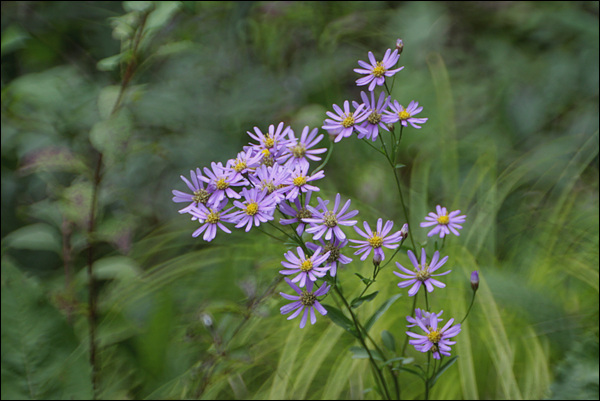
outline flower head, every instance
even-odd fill
[[[261,190],[266,189],[268,194],[272,195],[277,203],[281,202],[285,198],[285,194],[289,189],[286,183],[290,175],[290,170],[276,163],[271,166],[262,165],[255,170],[254,174],[250,175],[249,178],[253,185]]]
[[[322,247],[325,252],[329,252],[329,256],[325,263],[325,267],[329,269],[329,272],[332,277],[335,277],[336,275],[338,264],[346,264],[351,263],[352,259],[346,256],[341,253],[341,249],[345,247],[348,243],[348,239],[341,241],[335,237],[330,241],[324,242],[322,238],[319,241],[321,245],[320,246],[316,244],[309,242],[306,243],[306,247],[314,251]]]
[[[298,224],[296,231],[299,236],[303,234],[306,224],[303,220],[305,218],[309,218],[313,217],[312,211],[308,208],[312,194],[312,192],[308,191],[302,205],[300,197],[298,197],[293,200],[293,206],[284,201],[279,204],[279,211],[293,218],[284,219],[280,219],[280,224],[285,225],[296,223]]]
[[[172,200],[177,203],[184,202],[189,203],[189,205],[197,205],[200,203],[206,205],[211,195],[209,191],[205,186],[204,181],[199,177],[202,177],[201,171],[198,167],[195,171],[191,170],[190,175],[191,181],[182,175],[180,177],[186,184],[192,193],[192,194],[185,193],[174,189],[172,192],[174,196]]]
[[[461,223],[465,223],[466,215],[459,216],[460,210],[454,211],[448,214],[447,208],[437,205],[436,209],[437,213],[430,212],[425,218],[426,221],[420,223],[420,227],[425,227],[436,226],[426,235],[430,237],[437,234],[442,238],[451,232],[459,237],[460,234],[457,229],[462,229]]]
[[[421,128],[418,124],[424,124],[429,118],[415,118],[413,116],[421,112],[424,108],[418,106],[418,102],[412,100],[406,109],[395,100],[390,106],[390,111],[386,110],[383,119],[384,123],[393,124],[400,121],[401,125],[405,127],[410,123],[415,128],[419,129]]]
[[[243,187],[242,194],[245,200],[242,202],[238,201],[234,201],[234,206],[241,210],[233,213],[231,218],[237,221],[236,227],[237,229],[246,225],[245,231],[247,232],[251,229],[253,224],[257,226],[270,220],[274,219],[273,215],[275,210],[276,205],[275,198],[267,194],[267,189],[259,190],[256,188],[248,189]]]
[[[360,126],[364,131],[358,134],[359,139],[365,138],[376,142],[379,132],[379,127],[387,131],[389,130],[383,120],[383,115],[389,104],[390,96],[386,97],[384,92],[381,93],[377,102],[375,102],[375,97],[374,92],[370,92],[370,100],[365,92],[361,92],[361,98],[365,106],[365,110],[368,114],[368,116],[361,124]],[[358,102],[353,102],[354,107],[358,107]]]
[[[282,275],[287,275],[298,274],[295,278],[291,280],[294,283],[299,282],[299,287],[305,287],[307,280],[313,282],[326,275],[328,268],[320,266],[329,258],[329,251],[321,255],[321,248],[317,249],[312,256],[307,256],[304,252],[301,247],[297,247],[297,257],[293,251],[289,251],[284,255],[288,262],[282,261],[281,263],[286,269],[279,271]]]
[[[278,162],[292,168],[299,165],[301,167],[309,165],[309,160],[316,161],[320,161],[322,158],[316,155],[326,152],[327,148],[311,149],[314,147],[323,139],[324,135],[322,134],[318,135],[318,127],[309,132],[309,127],[306,125],[299,139],[295,137],[293,131],[289,129],[289,139],[290,141],[282,156],[276,161]]]
[[[293,170],[291,172],[284,184],[288,186],[288,189],[286,199],[293,199],[297,198],[300,192],[317,191],[321,189],[309,183],[322,178],[325,176],[323,170],[321,170],[310,176],[308,174],[309,165],[304,165],[302,166],[298,166]]]
[[[342,208],[338,211],[340,205],[341,195],[337,193],[333,210],[329,211],[327,203],[318,197],[319,208],[309,207],[313,214],[312,218],[302,220],[312,226],[305,231],[314,235],[313,239],[317,240],[323,236],[326,240],[330,240],[334,236],[341,240],[347,239],[339,225],[349,226],[353,226],[358,222],[355,220],[348,220],[358,214],[358,210],[347,212],[350,206],[351,200],[347,201]]]
[[[410,324],[407,325],[407,327],[412,327],[417,326],[417,320],[421,321],[426,327],[429,323],[431,313],[424,310],[419,309],[421,308],[416,308],[415,311],[415,315],[414,319],[412,316],[407,316],[406,319]],[[443,311],[441,311],[435,315],[438,317],[437,321],[442,321],[443,319],[438,318],[443,314]]]
[[[374,54],[370,51],[368,52],[368,56],[370,64],[359,59],[358,63],[361,68],[354,69],[354,71],[360,74],[365,74],[366,76],[358,79],[356,82],[357,86],[369,85],[368,90],[373,91],[376,85],[381,86],[385,83],[385,77],[391,77],[404,68],[402,67],[392,70],[399,60],[399,54],[398,49],[393,50],[387,49],[382,60],[383,61],[376,61]]]
[[[253,170],[260,165],[260,163],[263,157],[262,153],[256,151],[250,147],[241,152],[239,152],[236,159],[232,159],[227,162],[226,167],[232,171],[236,173],[244,174],[249,172]]]
[[[224,211],[222,209],[226,204],[228,200],[224,200],[218,205],[210,208],[202,204],[198,204],[198,207],[191,206],[186,210],[189,213],[202,224],[192,235],[193,237],[197,237],[204,232],[203,239],[208,242],[212,241],[215,237],[217,232],[217,227],[227,233],[232,233],[227,227],[222,224],[223,222],[234,223],[235,221],[231,214],[227,214],[234,208],[230,208]]]
[[[396,249],[399,245],[400,241],[404,238],[401,231],[398,231],[388,236],[393,226],[393,221],[387,221],[384,227],[383,225],[383,221],[380,217],[377,222],[377,229],[374,233],[366,221],[363,224],[365,231],[364,232],[355,226],[354,228],[357,233],[367,240],[350,240],[350,241],[359,245],[352,245],[351,248],[360,248],[353,254],[358,255],[362,253],[361,260],[365,261],[372,249],[380,262],[384,260],[385,256],[382,247],[385,247],[389,249]]]
[[[235,186],[243,186],[248,185],[248,181],[240,174],[229,169],[223,166],[221,162],[218,163],[212,162],[211,165],[212,170],[205,167],[204,170],[206,177],[202,176],[198,176],[199,179],[209,184],[209,191],[211,194],[207,204],[211,206],[218,204],[225,198],[239,199],[241,196],[230,187]]]
[[[457,343],[449,340],[461,332],[461,324],[452,325],[454,318],[450,319],[440,330],[438,327],[438,315],[431,313],[428,319],[420,319],[415,321],[418,327],[423,330],[426,334],[418,334],[411,332],[406,332],[407,335],[413,338],[408,343],[414,345],[416,350],[424,353],[430,351],[432,352],[435,359],[440,359],[441,355],[450,356],[451,346]]]
[[[331,112],[325,112],[331,119],[326,119],[322,128],[329,132],[330,135],[335,137],[334,142],[338,142],[345,137],[350,137],[355,130],[360,133],[367,133],[364,129],[358,125],[368,118],[368,112],[364,108],[364,104],[358,105],[353,113],[350,110],[350,103],[346,100],[344,103],[344,111],[334,103],[333,108],[337,115]]]
[[[426,252],[424,248],[422,248],[421,257],[421,263],[418,262],[414,254],[410,249],[408,252],[408,256],[414,267],[414,271],[405,268],[400,263],[396,262],[397,267],[405,274],[399,273],[395,271],[393,273],[399,277],[406,280],[402,282],[398,283],[398,287],[403,288],[413,285],[412,286],[407,295],[412,296],[416,295],[421,286],[424,285],[428,292],[432,292],[435,286],[440,288],[444,288],[445,284],[431,277],[445,275],[451,272],[451,270],[438,274],[431,274],[444,265],[448,259],[448,255],[439,261],[439,251],[435,252],[429,264],[427,264],[426,257]]]
[[[304,328],[306,324],[309,313],[311,324],[316,323],[316,317],[315,310],[319,312],[323,316],[327,314],[327,310],[319,303],[317,297],[327,294],[330,288],[330,285],[324,284],[314,292],[313,289],[313,282],[308,283],[305,290],[302,290],[287,278],[285,280],[288,284],[298,295],[289,295],[282,292],[279,293],[284,298],[293,302],[286,305],[280,308],[281,315],[296,311],[286,319],[290,320],[298,316],[304,311],[300,323],[300,328]]]

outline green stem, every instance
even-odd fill
[[[322,163],[312,171],[310,175],[312,176],[313,175],[317,172],[321,170],[328,162],[333,151],[334,145],[334,144],[331,140],[330,146],[326,156]]]
[[[460,323],[462,324],[465,321],[469,314],[471,310],[474,303],[476,292],[477,291],[473,291],[472,299],[466,314],[463,319],[462,319]]]
[[[428,299],[428,293],[425,287],[424,289],[425,299],[426,307],[426,309],[429,313],[430,309]],[[424,285],[422,286],[424,287]]]
[[[411,317],[415,318],[415,312],[418,294],[419,293],[415,294],[411,311]],[[407,334],[405,337],[405,341],[403,345],[402,352],[402,358],[403,356],[404,358],[407,345],[408,345],[409,337]]]

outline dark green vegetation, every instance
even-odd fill
[[[438,203],[468,214],[463,234],[445,244],[452,273],[434,299],[434,308],[461,317],[470,302],[469,272],[479,270],[482,278],[477,301],[452,353],[461,356],[433,389],[432,399],[598,398],[598,110],[599,66],[598,2],[450,2],[446,3],[378,2],[208,2],[156,3],[151,12],[144,3],[94,2],[2,2],[1,232],[2,240],[2,398],[92,398],[89,356],[89,322],[94,319],[98,398],[371,398],[376,396],[366,359],[352,359],[353,338],[324,318],[302,330],[279,314],[282,286],[274,287],[285,246],[257,232],[221,234],[210,245],[190,236],[197,224],[178,214],[170,190],[186,188],[178,175],[234,157],[248,139],[245,131],[285,121],[299,134],[304,126],[320,127],[331,104],[359,98],[353,70],[370,49],[378,56],[402,37],[405,46],[393,94],[403,105],[417,99],[429,120],[421,130],[405,130],[400,161],[407,166],[401,170],[416,238],[427,239],[417,224]],[[403,216],[386,164],[372,149],[354,138],[337,143],[321,184],[325,197],[340,192],[361,210],[360,220],[393,219],[400,227]],[[404,294],[372,328],[374,334],[387,330],[401,343],[410,302]],[[389,265],[374,285],[380,292],[368,313],[399,291]],[[370,274],[370,265],[359,261],[343,272],[348,293],[362,285],[353,273]],[[89,317],[88,257],[93,261],[97,294],[96,317]],[[404,398],[422,398],[422,386],[403,372]],[[90,227],[91,203],[97,204]],[[408,262],[403,251],[397,260]]]

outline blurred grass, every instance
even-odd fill
[[[429,120],[421,130],[404,130],[400,169],[417,240],[430,249],[436,244],[417,223],[438,203],[468,215],[462,235],[445,242],[453,274],[446,276],[447,289],[434,292],[433,310],[445,309],[444,316],[462,317],[470,300],[469,273],[479,269],[482,280],[476,303],[453,351],[460,359],[434,387],[432,398],[594,399],[598,398],[598,2],[181,2],[176,8],[160,3],[165,19],[144,47],[145,62],[125,100],[131,128],[123,156],[107,163],[100,195],[97,275],[101,280],[99,336],[102,398],[280,398],[376,398],[371,371],[365,359],[352,359],[353,339],[324,318],[304,329],[279,315],[281,286],[272,288],[286,246],[253,234],[221,235],[210,245],[190,237],[196,225],[179,215],[169,191],[183,188],[179,174],[233,157],[247,141],[245,131],[284,120],[298,132],[305,124],[318,128],[332,104],[359,98],[353,69],[369,50],[381,55],[400,36],[406,45],[392,95],[403,104],[417,99]],[[91,387],[88,381],[84,232],[95,153],[88,135],[97,122],[106,118],[120,71],[98,71],[97,63],[120,52],[113,28],[126,3],[2,2],[2,183],[2,398],[91,398]],[[391,174],[372,149],[355,139],[337,143],[323,182],[322,196],[342,192],[371,224],[380,216],[403,224]],[[371,329],[375,339],[386,328],[402,343],[410,300],[404,295]],[[389,266],[377,282],[378,297],[359,310],[364,320],[398,290]],[[371,266],[359,262],[341,271],[345,292],[356,293],[361,285],[352,273],[370,274]],[[402,373],[402,398],[422,398],[423,385]]]

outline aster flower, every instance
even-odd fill
[[[425,323],[420,320],[416,320],[416,325],[426,333],[425,335],[409,332],[405,333],[414,339],[409,340],[409,344],[414,345],[416,350],[424,353],[430,351],[433,353],[434,359],[440,359],[441,355],[450,356],[451,346],[457,343],[449,340],[460,333],[461,329],[461,324],[452,325],[455,319],[451,319],[440,329],[438,329],[438,319],[436,313],[431,313],[430,317]]]
[[[290,141],[287,137],[289,132],[291,129],[289,126],[284,128],[284,123],[280,122],[276,128],[273,124],[268,127],[268,132],[264,134],[262,132],[258,127],[254,127],[255,134],[247,130],[248,135],[253,139],[259,143],[255,144],[250,143],[250,147],[254,149],[257,153],[261,153],[264,157],[271,158],[272,161],[279,156],[285,147],[289,145]]]
[[[420,227],[425,227],[436,226],[426,235],[430,237],[437,234],[442,238],[451,232],[459,237],[460,233],[456,229],[462,229],[462,226],[458,223],[465,223],[466,215],[457,216],[460,212],[459,209],[448,214],[447,209],[437,204],[436,210],[438,214],[431,212],[425,218],[426,221],[420,223]]]
[[[378,257],[379,262],[383,261],[385,257],[382,247],[385,247],[389,249],[395,249],[399,246],[399,242],[404,238],[401,231],[398,231],[388,236],[393,226],[393,222],[388,220],[382,228],[383,221],[380,217],[377,222],[376,232],[372,231],[369,225],[366,221],[363,224],[365,231],[364,232],[354,225],[355,232],[368,240],[350,240],[350,241],[359,245],[351,245],[352,248],[360,248],[353,254],[358,255],[362,253],[361,260],[365,260],[373,249],[374,255]]]
[[[407,295],[412,296],[416,295],[421,286],[424,285],[428,292],[432,292],[435,286],[441,288],[443,288],[447,285],[431,277],[436,276],[440,276],[445,275],[451,272],[451,270],[438,274],[431,274],[444,265],[448,259],[447,255],[443,259],[439,260],[440,252],[436,251],[431,260],[430,264],[426,264],[426,252],[424,248],[422,248],[421,257],[421,263],[418,262],[414,254],[410,249],[408,252],[408,256],[414,267],[414,271],[405,268],[400,263],[396,262],[397,267],[405,274],[399,273],[395,271],[393,273],[399,277],[408,280],[398,283],[398,287],[403,288],[413,285],[412,286]]]
[[[323,316],[327,314],[327,310],[321,305],[317,299],[317,297],[327,294],[331,286],[325,283],[315,291],[313,291],[313,283],[309,282],[305,290],[302,290],[287,278],[285,280],[298,295],[290,295],[280,292],[280,295],[286,299],[294,302],[281,307],[280,310],[281,314],[287,314],[293,311],[296,311],[286,319],[290,320],[298,316],[304,311],[300,323],[300,329],[305,327],[309,313],[311,324],[316,323],[316,317],[315,310],[319,312]]]
[[[421,128],[418,124],[424,124],[429,118],[415,118],[413,116],[421,112],[424,108],[418,106],[418,102],[412,100],[406,109],[396,100],[389,106],[391,110],[386,110],[383,119],[384,123],[393,124],[399,121],[403,127],[407,127],[409,122],[414,128],[420,129]]]
[[[310,242],[305,243],[308,249],[315,251],[322,246],[324,252],[330,252],[329,256],[326,262],[325,267],[329,269],[330,277],[335,277],[336,276],[338,264],[346,264],[351,263],[352,259],[342,254],[341,253],[341,249],[345,247],[348,243],[348,239],[341,241],[335,237],[330,241],[324,243],[323,238],[319,239],[321,246]]]
[[[226,204],[228,200],[223,200],[218,206],[210,208],[200,203],[197,207],[191,206],[187,211],[202,224],[192,235],[193,237],[197,237],[204,232],[203,239],[208,242],[212,241],[215,237],[217,232],[217,227],[227,233],[232,233],[227,227],[222,224],[223,222],[230,223],[234,223],[235,221],[231,214],[227,214],[234,208],[230,208],[224,211],[221,210]]]
[[[318,248],[313,255],[307,257],[301,247],[297,247],[297,257],[293,251],[289,251],[284,255],[287,260],[280,263],[287,269],[285,269],[278,272],[284,275],[290,275],[298,273],[296,277],[290,281],[294,283],[299,282],[299,287],[305,287],[307,280],[313,282],[326,275],[328,269],[320,266],[329,258],[329,252],[321,254],[322,249]]]
[[[236,201],[233,202],[234,206],[242,210],[232,213],[231,218],[237,220],[236,229],[246,225],[245,231],[247,232],[251,229],[253,224],[257,226],[270,220],[274,219],[273,215],[276,205],[274,197],[268,195],[266,189],[260,190],[253,188],[249,190],[246,188],[242,188],[242,194],[245,199],[244,202]]]
[[[346,239],[346,236],[341,229],[339,225],[349,226],[353,226],[358,222],[355,220],[348,220],[358,214],[358,210],[347,212],[351,202],[349,199],[338,212],[341,198],[340,194],[337,193],[333,210],[328,210],[328,205],[320,198],[318,198],[319,208],[309,207],[313,214],[313,218],[306,218],[302,220],[312,226],[305,231],[314,235],[312,239],[317,240],[323,236],[326,240],[330,240],[334,236],[340,240]]]
[[[425,326],[429,325],[429,322],[431,314],[430,312],[416,308],[415,311],[415,315],[414,319],[412,316],[407,316],[406,319],[410,324],[407,325],[407,327],[412,327],[417,326],[417,320],[421,321]],[[439,318],[443,313],[443,310],[436,314],[437,318],[438,317],[438,321],[442,321],[444,319]]]
[[[332,119],[326,119],[322,128],[329,132],[330,135],[335,136],[334,142],[338,142],[345,137],[350,137],[355,130],[360,133],[365,133],[366,131],[358,125],[368,118],[368,112],[364,108],[365,104],[358,105],[353,113],[350,110],[350,103],[346,100],[344,103],[344,110],[335,104],[333,104],[333,108],[337,115],[329,111],[325,113]]]
[[[231,159],[227,162],[226,167],[236,173],[244,174],[249,172],[259,166],[261,161],[263,157],[263,154],[259,152],[256,152],[253,148],[249,147],[238,154],[236,159]]]
[[[370,100],[365,92],[361,92],[361,98],[365,106],[365,110],[368,114],[367,119],[362,122],[360,126],[364,132],[358,134],[358,139],[366,138],[376,142],[379,132],[379,128],[389,131],[382,119],[383,115],[389,104],[390,96],[386,97],[384,92],[382,91],[376,104],[374,92],[370,92]],[[353,100],[353,106],[358,108],[358,103]]]
[[[392,53],[392,49],[387,49],[385,53],[382,61],[377,61],[371,51],[368,52],[368,56],[370,64],[359,59],[358,63],[361,68],[354,69],[354,71],[360,74],[366,74],[367,76],[358,79],[356,82],[357,86],[369,85],[368,90],[372,92],[377,84],[379,87],[385,83],[385,77],[391,77],[404,68],[403,66],[397,69],[391,70],[397,63],[400,56],[397,48]]]
[[[205,167],[204,170],[206,177],[202,176],[198,176],[199,179],[209,184],[209,191],[211,195],[208,201],[207,205],[214,205],[220,203],[225,197],[239,199],[240,195],[231,188],[231,186],[241,186],[248,185],[248,181],[240,174],[233,171],[223,166],[221,162],[218,163],[212,162],[211,165],[212,170]]]
[[[300,192],[316,191],[320,191],[320,188],[308,183],[323,178],[325,175],[322,169],[310,177],[308,174],[309,165],[304,165],[302,166],[297,166],[291,173],[284,183],[284,185],[290,186],[285,199],[293,199],[297,198]]]
[[[191,181],[182,175],[180,177],[186,184],[192,193],[192,194],[185,193],[174,189],[172,192],[174,196],[172,200],[177,203],[185,202],[191,205],[197,205],[200,203],[206,205],[209,199],[211,194],[205,186],[204,182],[198,178],[202,176],[201,171],[198,167],[195,171],[191,170],[190,175]]]
[[[322,134],[317,136],[318,128],[314,128],[309,134],[309,128],[307,125],[303,130],[300,139],[296,138],[293,131],[289,129],[289,138],[290,142],[287,147],[287,149],[280,158],[276,161],[281,164],[285,163],[285,165],[292,168],[296,166],[308,166],[309,162],[308,159],[315,161],[320,161],[322,158],[316,155],[326,152],[327,148],[311,149],[315,146],[323,139],[324,135]]]
[[[302,205],[300,197],[298,197],[293,200],[293,204],[295,208],[286,202],[281,202],[279,205],[279,211],[293,218],[279,220],[280,224],[285,225],[296,223],[298,224],[296,231],[298,235],[302,235],[304,231],[306,224],[303,220],[305,218],[311,218],[313,215],[311,211],[308,208],[312,194],[310,190],[306,196]]]
[[[253,175],[248,176],[253,185],[261,190],[266,189],[268,194],[273,196],[277,204],[284,199],[287,192],[290,189],[288,184],[286,183],[291,173],[289,169],[276,163],[271,166],[262,165],[255,170]]]

